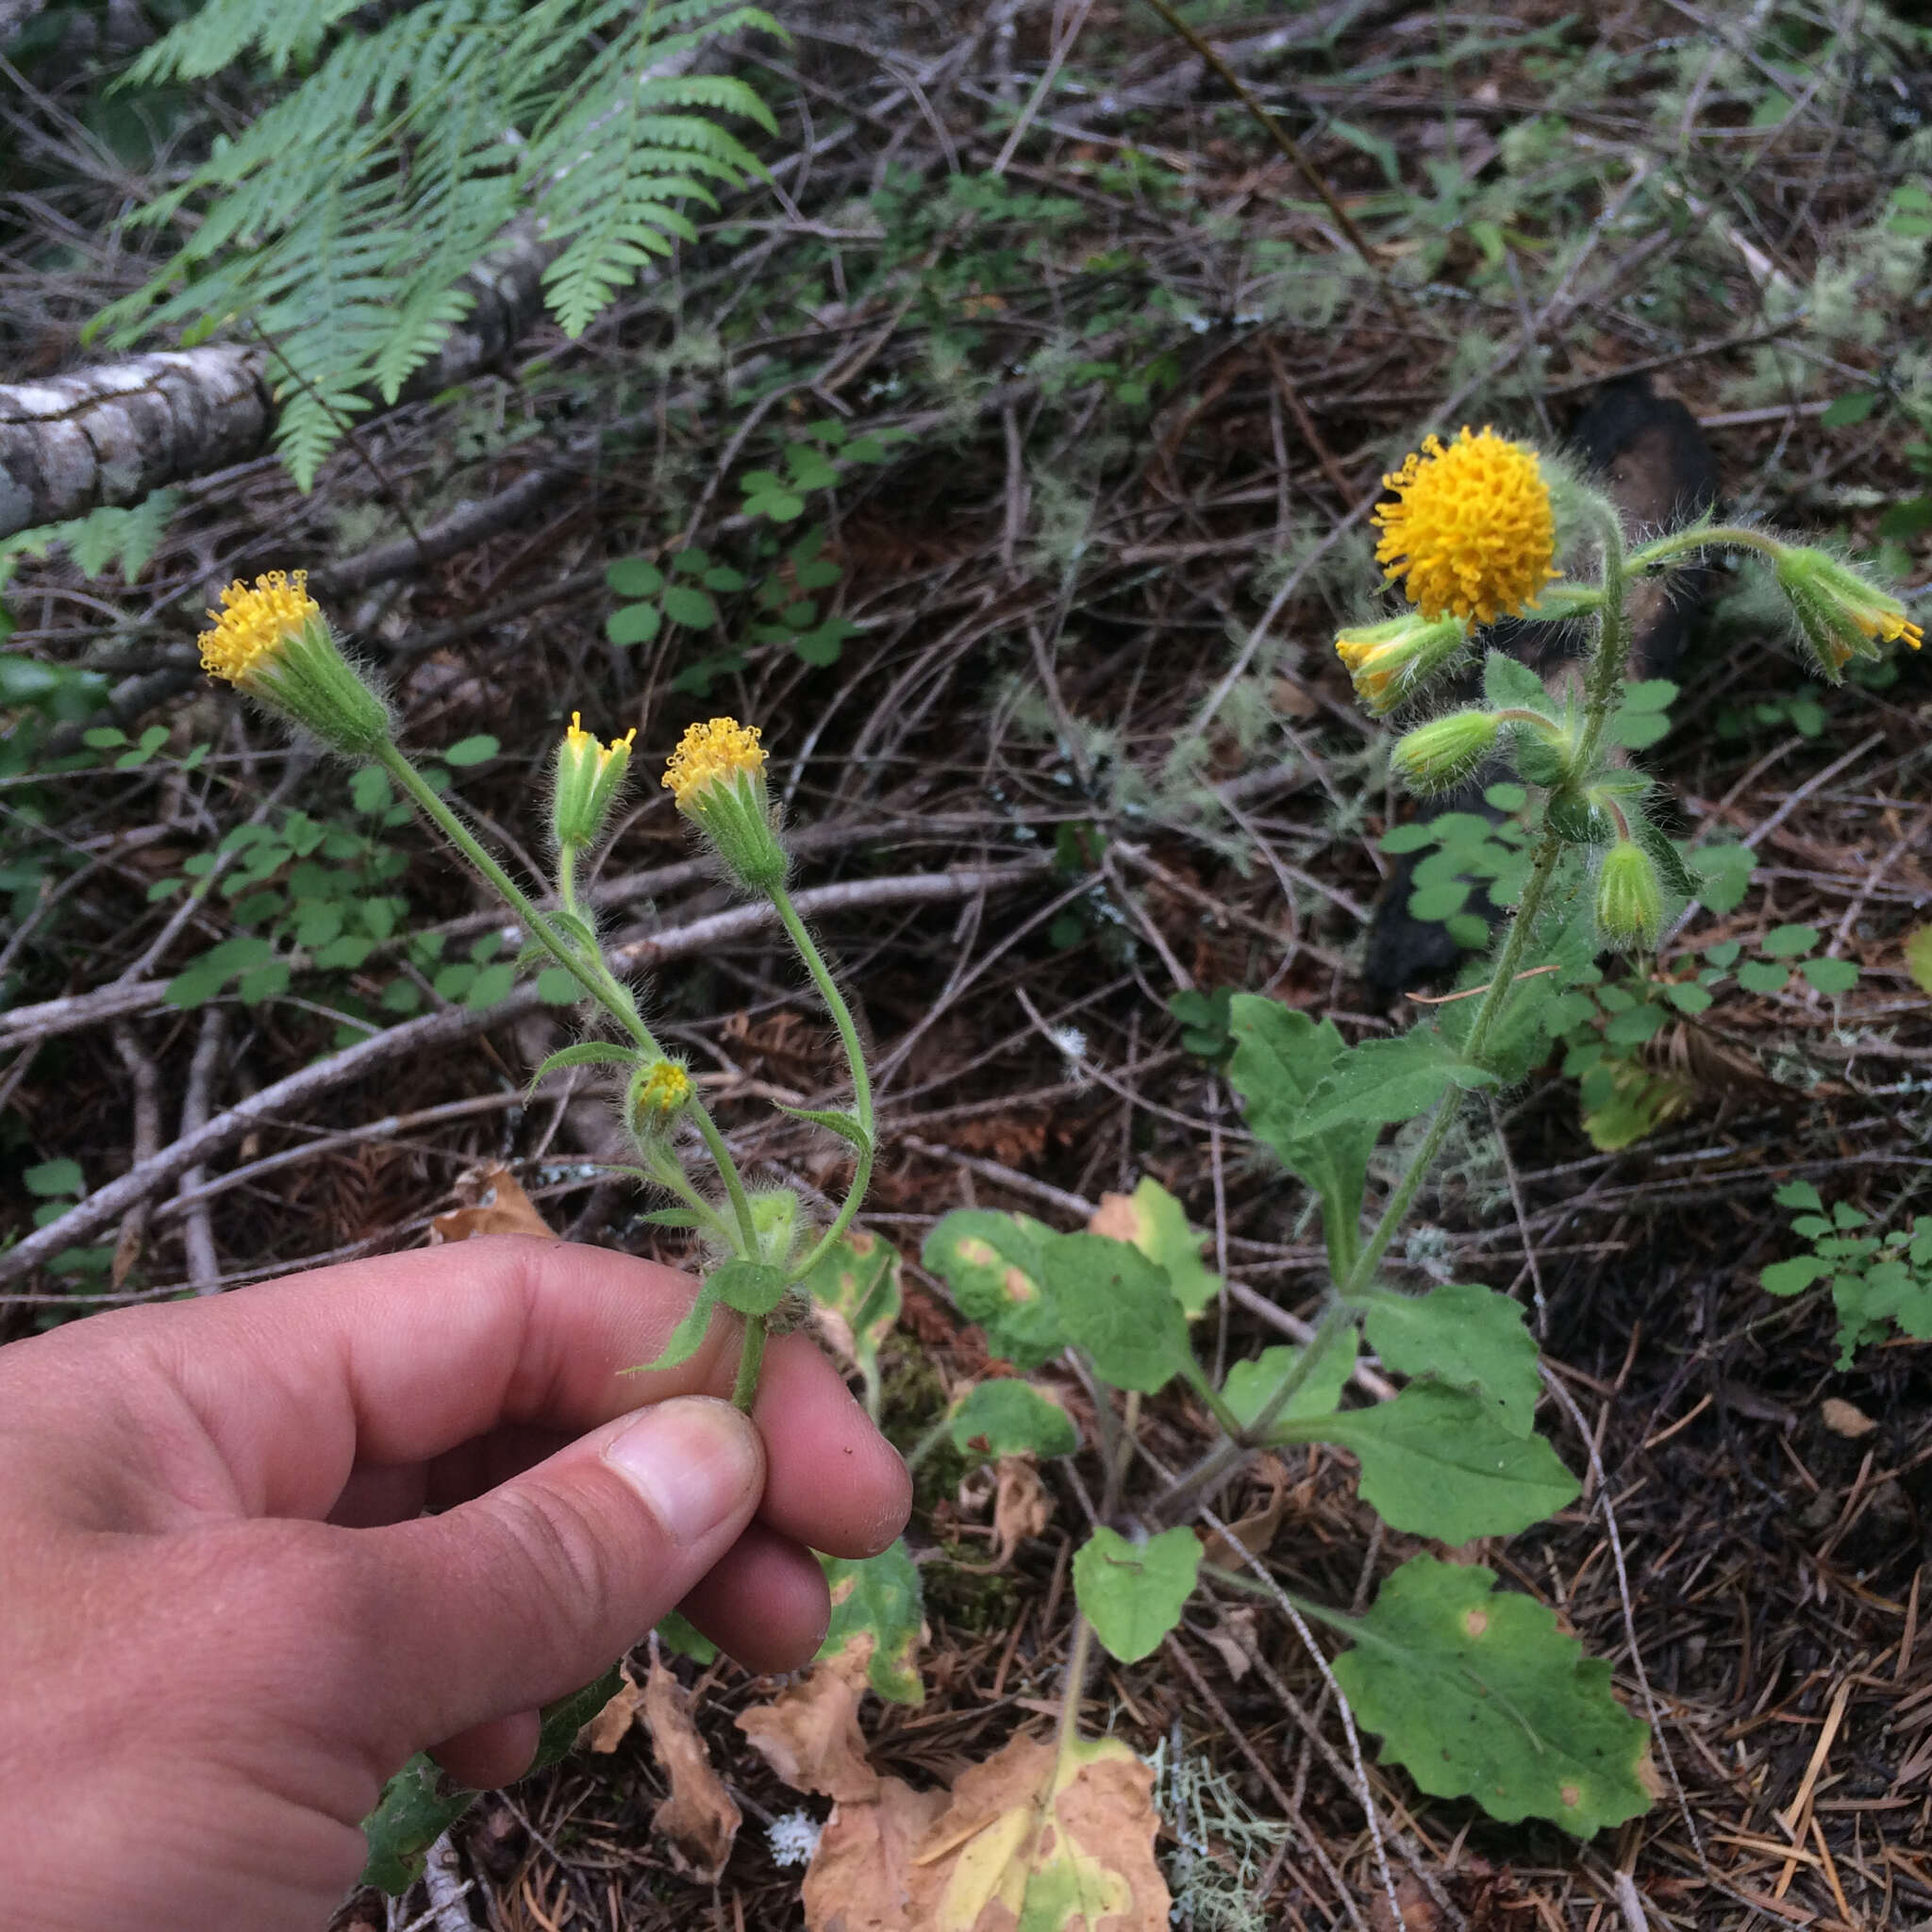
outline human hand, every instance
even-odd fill
[[[619,1374],[656,1357],[695,1291],[688,1276],[604,1251],[511,1236],[334,1268],[201,1301],[102,1314],[0,1350],[0,1924],[56,1932],[319,1932],[362,1866],[361,1819],[408,1757],[430,1745],[452,1774],[475,1786],[506,1782],[526,1768],[538,1741],[538,1707],[591,1680],[674,1606],[751,1670],[793,1669],[817,1649],[830,1610],[814,1548],[855,1558],[886,1547],[909,1508],[908,1473],[806,1336],[773,1341],[751,1424],[728,1405],[738,1330],[722,1320],[696,1357],[672,1372]]]

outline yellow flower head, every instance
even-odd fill
[[[783,883],[788,863],[777,836],[764,774],[767,754],[761,747],[759,730],[726,717],[690,725],[668,764],[661,783],[673,791],[676,808],[698,827],[737,882],[756,891],[767,892]]]
[[[641,1068],[631,1080],[628,1100],[632,1124],[641,1131],[665,1127],[693,1099],[694,1086],[685,1066],[670,1059],[658,1059]]]
[[[1336,639],[1336,652],[1350,673],[1359,701],[1374,715],[1383,715],[1412,695],[1461,655],[1467,641],[1467,625],[1458,617],[1429,619],[1409,611],[1392,620],[1342,631]]]
[[[338,646],[317,602],[307,593],[307,572],[273,572],[258,577],[252,590],[237,580],[221,592],[222,612],[208,611],[213,627],[200,636],[203,669],[244,691],[250,697],[309,730],[325,744],[351,758],[369,758],[391,740],[391,723],[387,705]]]
[[[1399,500],[1378,507],[1373,516],[1383,531],[1375,554],[1389,579],[1404,578],[1406,595],[1430,620],[1448,613],[1487,624],[1533,607],[1544,584],[1554,577],[1555,526],[1550,492],[1533,451],[1499,437],[1487,425],[1475,435],[1465,426],[1452,444],[1432,434],[1384,482]]]
[[[1880,644],[1903,641],[1915,651],[1923,645],[1924,632],[1895,595],[1866,579],[1859,572],[1822,550],[1802,546],[1784,546],[1775,565],[1777,578],[1789,600],[1801,633],[1826,675],[1836,682],[1853,658],[1878,658]]]
[[[291,576],[278,570],[258,577],[252,590],[237,579],[220,593],[224,610],[207,612],[214,627],[199,637],[204,671],[241,686],[268,660],[277,658],[307,626],[322,618],[319,605],[306,592],[307,572],[298,570]]]
[[[574,712],[571,725],[558,747],[552,809],[553,833],[559,849],[591,845],[597,840],[624,786],[636,733],[635,728],[606,745],[581,727],[581,713]]]
[[[668,763],[662,784],[673,791],[675,805],[681,811],[696,797],[721,784],[729,785],[746,774],[761,780],[767,754],[761,747],[759,727],[740,725],[733,718],[721,717],[689,726]]]
[[[568,754],[574,758],[580,759],[588,756],[594,758],[594,775],[601,777],[611,762],[622,753],[627,755],[635,741],[637,733],[635,726],[621,739],[613,739],[607,747],[581,727],[581,713],[575,710],[565,740]]]

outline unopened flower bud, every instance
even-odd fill
[[[676,809],[700,829],[736,880],[757,891],[768,891],[783,883],[789,864],[776,834],[764,773],[767,755],[760,745],[758,728],[743,726],[728,717],[689,726],[668,764],[661,783],[673,791]]]
[[[687,1068],[677,1060],[660,1059],[641,1065],[631,1078],[625,1101],[625,1118],[633,1132],[646,1140],[667,1132],[693,1097],[694,1088]]]
[[[1595,903],[1596,921],[1602,937],[1610,944],[1636,948],[1654,945],[1661,930],[1663,916],[1662,891],[1655,863],[1640,843],[1630,839],[1621,839],[1605,853],[1598,874]]]
[[[1787,545],[1780,550],[1774,571],[1806,642],[1823,673],[1836,683],[1854,658],[1879,658],[1881,644],[1902,641],[1916,651],[1923,643],[1923,630],[1908,617],[1901,601],[1826,552],[1807,546]]]
[[[208,611],[213,626],[200,636],[203,669],[304,727],[333,749],[357,758],[371,757],[391,740],[393,724],[387,706],[340,649],[317,603],[307,593],[305,571],[288,575],[278,570],[258,577],[252,590],[237,579],[221,592],[222,612]]]
[[[596,841],[624,786],[636,733],[635,728],[606,745],[581,727],[580,713],[574,712],[571,726],[558,747],[553,805],[553,833],[558,848],[588,846]]]
[[[1406,734],[1395,745],[1391,758],[1399,775],[1411,791],[1426,796],[1449,789],[1471,773],[1493,748],[1499,730],[1499,719],[1485,710],[1464,708],[1429,721]]]
[[[1451,615],[1430,619],[1411,611],[1384,623],[1344,630],[1336,637],[1336,651],[1349,671],[1359,701],[1373,715],[1384,715],[1422,688],[1463,653],[1470,630],[1466,621]]]

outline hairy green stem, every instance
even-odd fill
[[[530,936],[628,1033],[635,1043],[654,1059],[664,1058],[663,1050],[644,1023],[631,996],[599,957],[588,956],[558,930],[397,747],[388,743],[375,754],[378,762],[429,821],[515,914]],[[693,1098],[689,1110],[720,1173],[732,1207],[746,1259],[758,1257],[757,1233],[741,1177],[720,1133],[702,1102]]]
[[[832,1249],[855,1218],[869,1184],[874,1155],[874,1112],[868,1070],[856,1024],[833,976],[783,885],[771,888],[771,901],[837,1028],[845,1056],[853,1086],[853,1110],[861,1134],[851,1188],[835,1220],[804,1260],[791,1272],[793,1279],[802,1279]]]
[[[745,1414],[750,1414],[757,1396],[767,1334],[767,1317],[759,1314],[745,1317],[743,1338],[731,1398],[733,1405]]]
[[[1715,525],[1690,528],[1651,541],[1629,554],[1627,561],[1631,571],[1641,571],[1677,556],[1710,547],[1744,548],[1756,551],[1775,562],[1787,545],[1762,532],[1745,526]]]

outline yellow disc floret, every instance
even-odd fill
[[[591,734],[581,728],[581,713],[574,710],[571,724],[566,734],[566,743],[569,755],[575,759],[588,756],[594,757],[596,775],[601,776],[609,764],[621,752],[627,753],[634,743],[637,734],[635,726],[621,739],[613,739],[607,747]]]
[[[1452,444],[1433,435],[1383,481],[1398,499],[1373,513],[1383,532],[1375,553],[1389,579],[1404,578],[1407,597],[1430,620],[1449,613],[1487,624],[1533,607],[1543,586],[1554,576],[1555,525],[1550,492],[1533,451],[1499,437],[1487,425],[1477,434],[1465,426]]]
[[[258,577],[252,590],[237,579],[220,593],[224,610],[207,612],[214,627],[201,635],[202,667],[208,673],[240,686],[321,616],[320,606],[306,592],[307,572],[297,570],[291,576],[278,570]]]
[[[631,1084],[630,1104],[634,1119],[643,1124],[666,1123],[690,1104],[695,1091],[687,1068],[675,1061],[661,1058],[641,1069]]]
[[[681,809],[695,796],[720,783],[730,784],[743,774],[761,774],[768,755],[761,747],[759,727],[741,725],[735,719],[721,717],[689,726],[668,763],[661,784],[673,791],[675,805]]]

